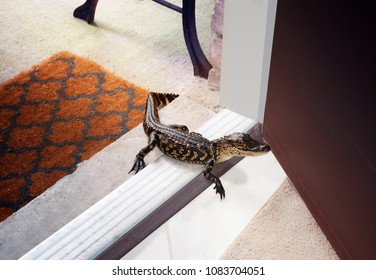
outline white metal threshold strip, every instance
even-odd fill
[[[186,164],[170,159],[166,156],[162,156],[155,161],[149,164],[142,170],[70,222],[24,255],[20,259],[93,259],[149,215],[172,196],[180,190],[194,178],[202,172],[202,166]],[[226,109],[224,109],[206,122],[196,131],[211,140],[218,138],[236,131],[243,132],[248,130],[257,123],[250,119]]]

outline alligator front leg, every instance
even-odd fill
[[[130,173],[135,170],[135,174],[139,172],[141,170],[146,167],[146,165],[144,161],[144,157],[151,151],[154,149],[158,142],[158,137],[154,134],[156,133],[152,133],[150,136],[149,144],[147,146],[140,150],[140,152],[136,155],[134,163],[131,169],[128,173]]]
[[[206,179],[210,180],[213,183],[215,183],[215,185],[214,189],[216,190],[216,195],[217,193],[221,196],[220,197],[221,200],[225,198],[225,190],[219,178],[212,174],[211,171],[214,165],[214,161],[212,160],[210,160],[206,165],[203,173]]]

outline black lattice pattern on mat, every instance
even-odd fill
[[[73,172],[78,164],[118,138],[142,121],[146,91],[136,87],[129,83],[105,71],[99,66],[78,57],[65,54],[54,58],[44,65],[39,65],[23,75],[0,86],[0,216],[0,222],[42,193],[62,177]],[[80,62],[88,64],[90,69],[82,66]]]

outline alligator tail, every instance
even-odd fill
[[[150,92],[150,94],[153,98],[154,101],[158,108],[162,107],[168,104],[178,97],[180,95],[169,93],[164,93]]]

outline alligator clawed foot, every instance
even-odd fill
[[[219,194],[221,200],[225,198],[225,190],[221,183],[220,179],[215,176],[210,172],[212,167],[209,165],[203,173],[206,179],[210,180],[213,183],[215,183],[214,189],[216,190],[216,194]]]
[[[225,198],[225,190],[221,183],[222,182],[216,182],[216,184],[214,188],[216,190],[216,194],[219,194],[220,196],[220,198],[221,200]]]
[[[135,175],[136,174],[141,170],[146,167],[146,165],[143,159],[144,158],[142,158],[138,156],[136,156],[134,163],[131,169],[128,173],[132,173],[130,172],[135,171]]]

